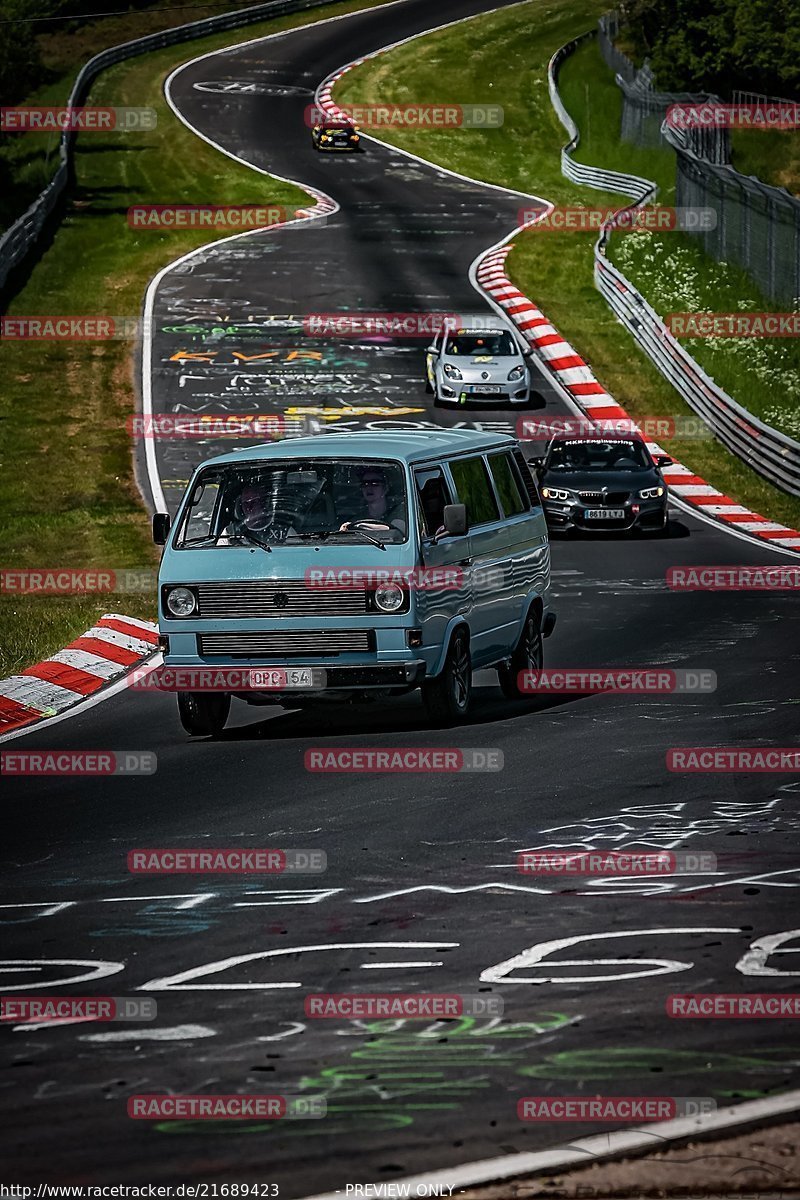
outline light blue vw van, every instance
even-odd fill
[[[159,629],[165,669],[174,667],[173,677],[212,682],[178,693],[179,716],[189,734],[218,736],[227,721],[232,695],[249,703],[295,707],[326,701],[373,701],[419,688],[431,723],[447,726],[464,718],[469,710],[473,670],[495,668],[505,696],[520,700],[519,674],[542,666],[542,642],[556,622],[550,607],[550,550],[540,497],[517,441],[508,436],[446,429],[427,432],[350,433],[299,438],[215,457],[196,469],[173,522],[164,512],[153,517],[153,540],[165,546],[159,575]]]

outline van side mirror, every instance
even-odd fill
[[[165,545],[168,537],[171,526],[171,516],[167,513],[154,513],[152,520],[152,532],[153,540],[156,545]]]
[[[469,525],[467,517],[466,506],[463,504],[449,504],[444,506],[443,517],[443,521],[445,529],[448,535],[455,536],[464,536],[468,531]]]

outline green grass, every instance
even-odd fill
[[[177,5],[171,0],[160,0],[153,5],[76,25],[75,21],[53,22],[44,27],[53,31],[37,36],[44,76],[41,85],[20,103],[45,106],[65,104],[78,71],[84,62],[104,49],[175,26],[221,14],[225,10],[218,4],[193,4]],[[0,144],[0,231],[6,228],[23,213],[50,180],[58,165],[59,135],[55,132],[31,132],[11,136]],[[261,0],[243,0],[230,8],[246,8]],[[183,46],[169,52],[174,56],[181,54]],[[246,26],[241,38],[248,36]]]
[[[148,519],[133,479],[131,444],[125,420],[135,409],[133,350],[131,342],[4,342],[0,343],[4,384],[0,407],[0,506],[5,514],[3,567],[153,568],[159,559],[150,539]],[[152,105],[158,112],[158,128],[142,135],[94,134],[77,139],[77,185],[61,228],[7,311],[12,315],[63,314],[139,315],[147,282],[160,268],[188,250],[220,236],[219,232],[136,232],[127,227],[126,210],[133,202],[280,203],[291,209],[309,204],[307,194],[297,187],[268,179],[230,160],[189,132],[173,115],[163,99],[162,82],[175,66],[201,53],[263,34],[308,23],[313,15],[301,13],[154,53],[114,67],[98,79],[90,99],[93,104]],[[154,618],[155,594],[88,598],[5,595],[0,595],[0,677],[54,652],[85,629],[104,610]],[[352,1],[315,10],[314,19],[368,6]]]
[[[773,186],[785,188],[796,196],[800,196],[800,130],[742,130],[736,129],[731,131],[733,166],[743,175],[753,175],[764,182]]]
[[[620,197],[574,186],[560,175],[559,152],[566,136],[549,103],[546,82],[547,60],[558,47],[592,26],[605,5],[552,0],[544,4],[524,4],[420,38],[363,64],[343,77],[335,92],[338,103],[422,100],[474,103],[498,100],[505,108],[504,126],[495,130],[381,131],[381,138],[467,175],[544,196],[557,204],[620,205]],[[636,418],[690,415],[690,410],[620,325],[593,283],[593,233],[538,233],[533,229],[518,236],[506,264],[513,280],[540,307],[591,366],[608,391]],[[562,96],[583,133],[582,117],[589,83],[595,119],[589,123],[577,157],[582,161],[634,172],[658,180],[664,190],[660,200],[669,202],[673,185],[669,153],[618,146],[610,122],[621,101],[593,41],[562,69]],[[711,483],[754,510],[796,528],[800,522],[800,500],[771,487],[713,439],[664,439],[665,449]],[[669,245],[690,241],[682,235],[669,234]],[[598,109],[594,109],[594,86],[599,86]],[[503,80],[500,95],[489,83]],[[618,235],[616,245],[633,235]]]

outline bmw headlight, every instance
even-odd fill
[[[386,613],[396,613],[404,606],[405,594],[402,588],[395,584],[386,584],[376,588],[374,595],[376,608],[380,611]]]
[[[525,368],[523,364],[517,364],[509,373],[507,377],[508,381],[514,381],[522,379],[525,373]]]
[[[445,376],[450,379],[459,380],[463,378],[459,369],[450,363],[445,363],[443,369]]]
[[[657,498],[663,496],[665,492],[665,489],[662,485],[641,490],[638,496],[643,499],[648,499]]]
[[[197,609],[197,600],[195,595],[189,588],[180,586],[165,590],[165,606],[172,615],[178,617],[187,617],[193,614]]]
[[[542,498],[555,500],[564,502],[570,500],[570,491],[548,487],[543,487],[541,491]]]

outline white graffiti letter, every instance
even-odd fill
[[[766,936],[753,942],[746,953],[736,962],[736,967],[742,974],[752,976],[800,976],[800,971],[786,971],[766,966],[767,959],[774,953],[792,954],[798,950],[778,950],[779,946],[786,942],[800,937],[800,928]]]

